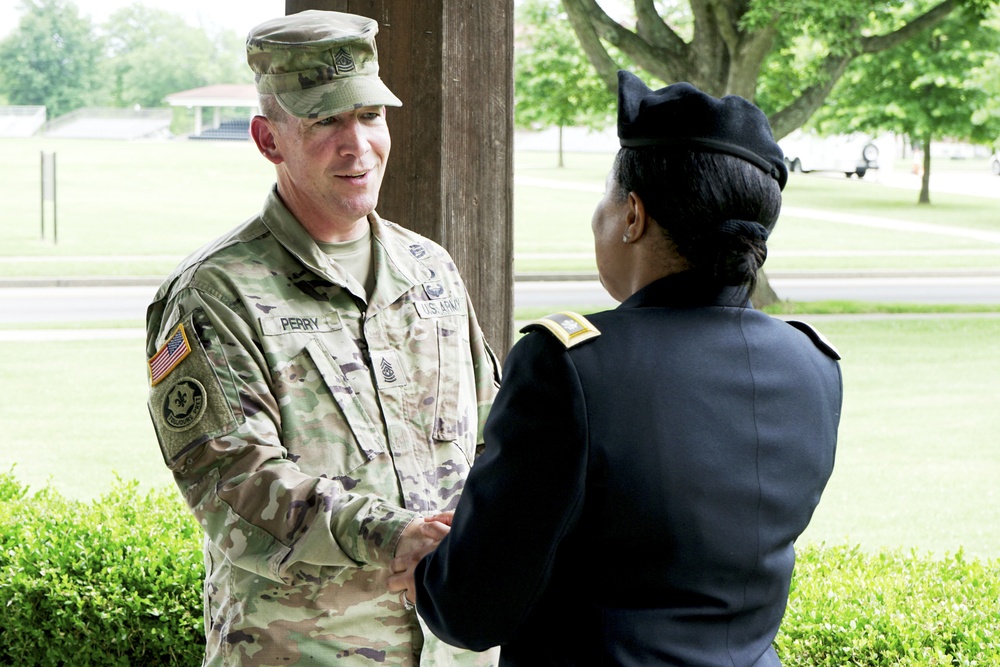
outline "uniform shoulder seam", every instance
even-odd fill
[[[840,360],[841,356],[837,348],[814,327],[808,323],[796,320],[786,320],[786,323],[806,334],[812,340],[813,344],[828,356],[835,360]]]

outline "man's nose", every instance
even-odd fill
[[[343,124],[340,136],[340,152],[344,155],[362,155],[368,152],[370,148],[370,143],[368,135],[368,129],[355,117],[351,117],[348,121]]]

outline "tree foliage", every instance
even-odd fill
[[[595,129],[607,126],[615,111],[616,98],[600,79],[580,48],[578,42],[559,5],[559,0],[527,0],[518,8],[518,23],[520,30],[515,46],[515,124],[519,127],[537,129],[556,126],[560,129],[559,166],[563,164],[561,135],[563,127],[581,125]]]
[[[9,103],[20,105],[45,105],[50,118],[96,102],[101,98],[101,81],[99,67],[102,56],[102,42],[90,20],[80,15],[76,6],[69,0],[21,0],[20,8],[24,12],[17,29],[0,43],[0,62],[5,63],[0,70],[0,87]]]
[[[756,102],[769,116],[776,137],[782,137],[803,125],[820,106],[851,63],[858,57],[890,50],[941,22],[958,6],[973,6],[981,9],[997,0],[941,0],[931,4],[917,0],[694,0],[683,3],[634,0],[634,30],[615,20],[594,0],[561,0],[585,52],[608,87],[614,89],[619,64],[609,47],[618,49],[649,74],[667,82],[688,81],[712,95],[737,94]],[[669,6],[671,15],[659,7]]]
[[[875,55],[862,57],[852,65],[831,96],[831,101],[817,113],[814,124],[823,132],[849,132],[861,129],[867,132],[892,132],[909,137],[923,150],[923,180],[918,202],[930,204],[931,140],[945,137],[983,144],[992,143],[1000,134],[1000,117],[995,113],[1000,107],[1000,95],[995,87],[990,93],[990,82],[996,83],[995,65],[1000,45],[1000,33],[995,26],[970,10],[960,10],[904,43]]]
[[[985,61],[981,67],[973,71],[970,76],[970,85],[977,87],[987,95],[991,102],[975,110],[972,117],[973,123],[977,125],[987,125],[993,128],[997,128],[1000,123],[1000,46],[995,46],[991,52],[986,53]],[[1000,7],[996,7],[992,15],[983,22],[983,28],[991,31],[996,36],[1000,36]],[[995,149],[1000,150],[1000,129],[994,129],[993,135],[990,139]]]
[[[191,27],[178,14],[136,4],[117,11],[110,16],[104,28],[108,36],[112,88],[111,99],[115,106],[161,106],[165,97],[171,93],[211,84],[237,82],[247,79],[241,39],[233,32],[223,32],[214,36],[204,30]]]
[[[243,60],[242,40],[232,31],[213,32],[189,25],[178,14],[146,7],[139,2],[117,11],[100,28],[81,15],[73,0],[21,0],[22,15],[17,28],[0,43],[0,58],[5,65],[0,71],[0,96],[10,104],[45,105],[50,118],[90,105],[135,106],[163,106],[166,95],[203,85],[249,81],[249,73]]]

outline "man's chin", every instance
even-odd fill
[[[377,200],[370,198],[358,198],[353,200],[340,200],[336,208],[341,211],[344,218],[351,218],[359,220],[366,218],[374,211]]]

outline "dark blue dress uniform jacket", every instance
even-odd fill
[[[747,667],[780,665],[771,645],[785,610],[794,561],[793,543],[807,525],[833,469],[843,385],[836,352],[808,327],[797,327],[740,304],[733,289],[708,294],[684,273],[649,284],[614,310],[587,316],[602,335],[569,348],[545,331],[527,333],[510,352],[499,393],[486,426],[486,447],[466,482],[449,537],[416,568],[418,610],[435,634],[448,642],[477,650],[500,644],[502,665],[662,665]]]

